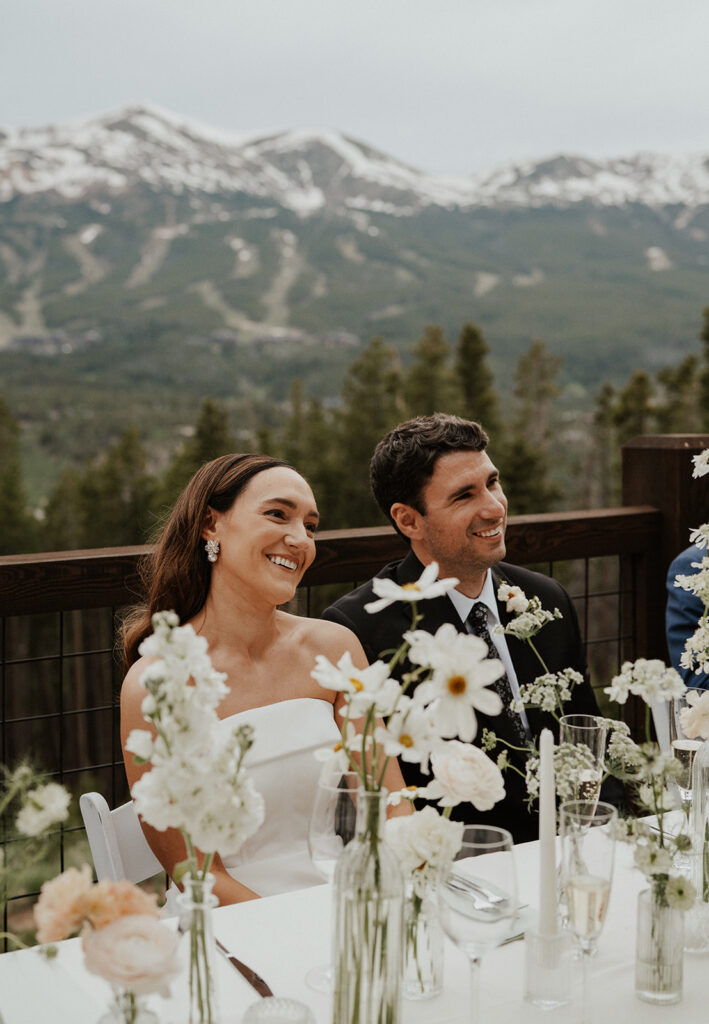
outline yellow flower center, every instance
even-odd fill
[[[399,741],[401,745],[407,748],[413,748],[414,742],[411,736],[407,734],[400,734]]]
[[[333,752],[337,752],[341,750],[343,745],[341,741],[337,743],[336,743],[333,748]]]
[[[356,692],[361,692],[364,687],[363,683],[358,679],[352,676],[349,681],[352,686]]]
[[[415,785],[409,785],[404,788],[408,791],[414,792],[419,788]]]
[[[420,592],[421,588],[415,583],[407,583],[402,585],[401,589],[403,590]]]
[[[464,677],[460,675],[456,675],[448,678],[448,688],[450,693],[456,696],[464,693],[467,685]]]

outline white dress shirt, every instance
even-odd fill
[[[500,625],[500,620],[492,571],[488,569],[484,585],[480,594],[477,598],[470,598],[454,589],[447,592],[467,632],[471,632],[467,620],[474,604],[481,603],[486,606],[488,628],[498,657],[503,663],[514,699],[520,699],[520,688],[504,634],[496,634],[493,626]],[[526,712],[522,711],[521,716],[525,730],[529,736],[530,730]]]

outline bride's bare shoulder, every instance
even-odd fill
[[[320,654],[335,662],[348,650],[352,656],[353,660],[360,663],[364,658],[364,653],[359,641],[353,632],[341,624],[325,620],[300,617],[296,617],[294,627],[300,634],[301,643],[308,648],[313,655]]]

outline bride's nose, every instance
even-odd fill
[[[312,536],[306,528],[305,524],[301,521],[291,521],[285,540],[289,544],[294,547],[301,548],[310,546],[313,542]]]

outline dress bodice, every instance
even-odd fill
[[[265,804],[265,818],[259,830],[231,857],[222,859],[230,875],[262,896],[289,891],[322,883],[323,879],[312,865],[307,843],[309,821],[315,798],[321,765],[314,756],[315,750],[335,744],[339,736],[332,705],[328,701],[315,698],[296,698],[247,710],[223,719],[230,724],[248,722],[254,729],[253,744],[246,756],[244,764]]]

